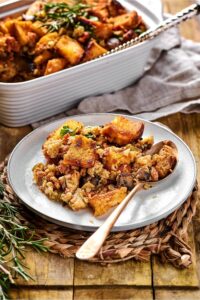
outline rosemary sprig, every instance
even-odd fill
[[[89,8],[89,5],[81,3],[79,3],[73,6],[70,6],[66,3],[47,3],[42,11],[35,15],[36,20],[38,20],[45,24],[42,25],[46,27],[47,27],[49,32],[59,31],[58,30],[63,27],[65,28],[74,27],[79,22],[78,17],[82,16],[87,17],[88,13],[87,12],[87,8]]]
[[[0,300],[6,300],[8,296],[8,292],[11,284],[15,283],[14,279],[14,275],[23,277],[26,280],[32,279],[26,270],[27,267],[23,264],[24,255],[25,247],[30,246],[36,250],[45,252],[49,249],[42,243],[47,239],[41,239],[37,240],[34,231],[29,229],[27,226],[20,224],[19,219],[20,213],[18,207],[13,204],[9,203],[4,194],[4,185],[0,180]]]

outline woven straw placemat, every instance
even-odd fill
[[[128,260],[133,258],[139,261],[149,261],[151,254],[157,254],[163,262],[169,262],[178,268],[184,268],[189,266],[192,262],[192,254],[190,246],[188,244],[188,226],[196,210],[197,198],[197,188],[195,188],[189,198],[184,202],[180,208],[175,211],[166,218],[147,226],[138,229],[115,233],[111,233],[104,244],[99,253],[92,261],[104,263],[113,263]],[[20,203],[20,200],[14,193],[8,182],[7,175],[7,158],[0,166],[0,180],[5,184],[4,199],[18,207],[19,213],[16,217],[20,223],[34,230],[38,238],[49,238],[45,243],[49,248],[51,252],[59,254],[65,257],[73,257],[78,249],[91,234],[88,232],[72,230],[49,222],[41,218],[27,209],[25,206]]]

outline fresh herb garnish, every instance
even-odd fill
[[[74,136],[76,133],[77,128],[74,130],[70,129],[69,126],[65,125],[64,125],[62,129],[60,131],[60,136],[62,137],[66,134],[71,134],[69,135]]]
[[[89,138],[93,139],[91,138],[95,138],[95,137],[90,131],[89,133],[85,134],[85,137]]]
[[[16,275],[20,276],[26,280],[31,279],[31,277],[25,269],[26,267],[23,262],[24,256],[25,247],[30,246],[35,249],[41,251],[47,251],[48,249],[43,243],[45,239],[37,240],[36,236],[33,230],[30,230],[26,225],[22,224],[19,220],[23,220],[17,205],[9,202],[9,200],[4,192],[4,185],[0,180],[0,241],[1,239],[0,248],[0,299],[4,300],[8,299],[8,292],[11,284],[15,283],[14,277],[16,277]]]
[[[86,4],[80,3],[73,6],[70,6],[66,3],[46,3],[44,7],[43,11],[42,11],[35,15],[36,20],[38,20],[44,23],[43,26],[47,27],[49,32],[57,31],[61,28],[68,28],[72,25],[74,27],[79,20],[77,18],[81,16],[86,17],[88,16],[87,8],[91,7],[90,6]]]
[[[140,29],[138,28],[134,30],[134,32],[140,35],[143,31]]]

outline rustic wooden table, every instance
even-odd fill
[[[178,270],[168,264],[162,265],[154,256],[149,263],[142,263],[131,260],[126,262],[107,266],[79,261],[75,259],[65,259],[53,254],[40,254],[31,251],[27,252],[26,259],[26,263],[30,268],[30,272],[35,281],[26,282],[21,279],[17,279],[18,287],[13,287],[10,292],[10,299],[38,299],[42,300],[71,299],[150,299],[200,299],[199,279],[200,273],[200,206],[190,228],[190,242],[194,255],[194,263],[189,269],[183,270]],[[169,116],[158,120],[170,127],[176,133],[189,145],[193,152],[200,170],[200,116],[196,114],[187,115],[179,114]],[[10,128],[0,125],[0,162],[9,153],[21,138],[32,130],[29,126],[18,128]],[[193,19],[181,25],[181,32],[184,37],[200,42],[200,24],[197,20]],[[163,0],[165,12],[174,13],[191,4],[194,1],[186,0]],[[198,177],[200,183],[200,175]]]

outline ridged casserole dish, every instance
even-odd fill
[[[134,82],[143,74],[145,65],[149,56],[151,50],[157,41],[157,39],[153,39],[107,56],[98,58],[76,65],[70,67],[61,71],[48,75],[21,82],[0,82],[0,122],[5,125],[16,127],[25,125],[51,116],[73,107],[81,99],[87,96],[113,92],[123,88]],[[148,29],[156,26],[159,22],[159,18],[152,13],[151,11],[135,0],[119,1],[129,11],[135,10],[142,18]],[[5,3],[0,6],[1,11],[0,18],[11,16],[16,13],[23,13],[28,7],[27,2],[30,6],[31,1],[9,1],[9,3]]]

